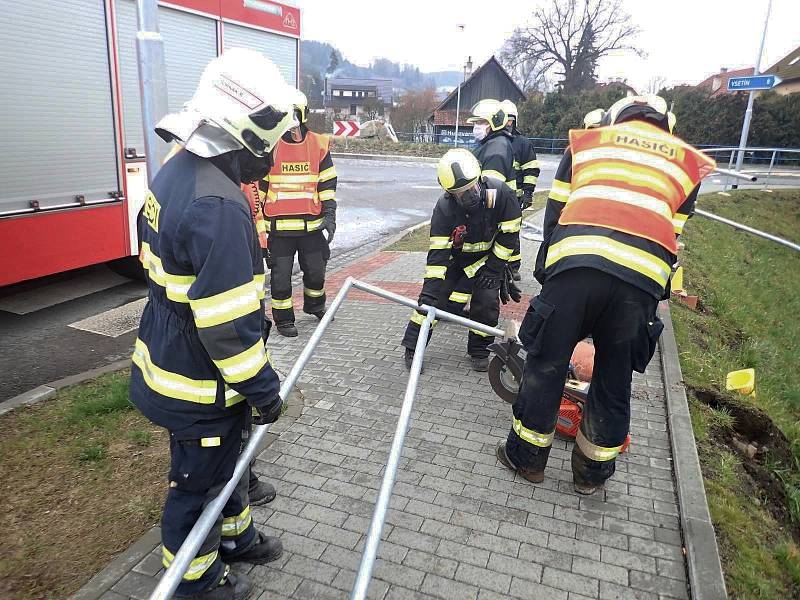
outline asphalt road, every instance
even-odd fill
[[[0,289],[0,402],[43,384],[130,356],[146,291],[145,284],[124,279],[101,265],[40,279]],[[338,158],[336,162],[339,178],[337,197],[339,201],[337,233],[332,247],[332,257],[355,252],[386,239],[412,225],[428,219],[440,192],[436,179],[434,162],[395,162]],[[540,156],[542,168],[538,189],[549,189],[559,158],[555,156]],[[703,192],[722,189],[725,180],[712,176],[703,187]],[[794,176],[786,181],[797,186],[800,181]]]

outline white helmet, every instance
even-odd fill
[[[516,122],[518,118],[518,110],[516,104],[511,101],[507,99],[501,102],[501,106],[505,112],[507,119],[513,117]]]
[[[467,150],[462,148],[455,148],[447,151],[437,164],[437,178],[440,185],[445,191],[453,193],[461,192],[470,187],[477,181],[481,174],[481,167],[475,156]]]
[[[287,85],[274,63],[261,53],[249,49],[235,48],[214,59],[206,66],[194,95],[181,112],[168,115],[157,124],[156,130],[161,137],[168,141],[175,139],[184,145],[189,151],[206,158],[245,148],[254,155],[260,157],[267,156],[274,148],[281,136],[291,127],[298,125],[294,116],[293,104],[296,99],[296,90]]]
[[[483,120],[488,121],[491,131],[497,131],[503,129],[506,125],[506,114],[500,102],[494,99],[483,99],[474,105],[471,110],[472,116],[467,119],[468,124]]]

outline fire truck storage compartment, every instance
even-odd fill
[[[58,2],[8,2],[0,13],[0,61],[3,65],[3,84],[0,88],[0,206],[0,285],[126,255],[122,201],[115,197],[121,189],[115,133],[105,8],[103,2],[95,0],[62,0]],[[78,256],[86,238],[93,240],[90,256]],[[103,231],[86,231],[95,226],[93,214],[100,214]]]

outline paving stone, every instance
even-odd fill
[[[309,533],[309,537],[332,544],[338,545],[348,549],[354,548],[360,539],[360,534],[348,531],[322,523],[317,523]]]
[[[520,559],[492,552],[488,564],[488,568],[492,570],[537,583],[541,582],[543,570],[543,566],[535,562]]]
[[[591,577],[587,577],[573,573],[569,573],[560,571],[551,567],[545,567],[542,578],[542,583],[560,589],[568,591],[573,591],[591,597],[596,597],[599,590],[599,581],[595,578]]]
[[[499,529],[500,521],[495,519],[458,510],[454,510],[450,522],[456,525],[467,527],[474,530],[486,532],[494,535]]]
[[[481,567],[485,567],[489,559],[489,551],[479,548],[472,547],[468,545],[449,541],[450,540],[442,540],[437,549],[435,554],[461,562],[466,562]]]
[[[426,519],[424,522],[420,531],[423,533],[456,542],[461,543],[467,542],[470,532],[467,528],[430,519]]]
[[[478,593],[477,587],[450,579],[446,579],[434,574],[427,573],[422,587],[422,591],[435,597],[445,600],[476,600]]]
[[[461,564],[458,568],[455,575],[455,579],[478,587],[504,593],[509,592],[512,577],[506,574],[500,573],[494,570],[480,568],[473,565]]]
[[[573,558],[572,570],[573,572],[600,580],[608,581],[622,585],[628,585],[628,570],[624,568],[605,563],[601,563],[596,560],[591,560],[577,556]]]
[[[471,531],[468,535],[467,544],[511,557],[517,557],[521,543],[514,540],[480,531]]]
[[[510,592],[513,597],[527,600],[568,600],[568,593],[565,591],[514,577],[512,581]]]
[[[653,593],[621,586],[620,585],[604,581],[600,581],[600,591],[599,596],[600,600],[659,600],[658,595]]]
[[[458,565],[457,561],[434,555],[414,549],[408,551],[403,563],[420,570],[453,579]]]

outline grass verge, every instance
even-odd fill
[[[430,226],[426,225],[408,233],[401,239],[382,250],[386,251],[426,252],[429,248]],[[532,206],[524,211],[523,217],[527,218],[545,206],[547,198],[548,192],[544,191],[534,193]]]
[[[376,138],[360,139],[356,138],[348,139],[331,137],[331,148],[332,152],[379,154],[440,158],[447,150],[452,149],[452,145],[427,144],[401,141],[396,143],[388,139],[380,140]]]
[[[672,313],[711,514],[715,526],[730,597],[739,599],[800,598],[800,382],[798,378],[800,325],[799,253],[696,215],[688,225],[682,259],[686,291],[701,296],[697,312],[675,302]],[[697,207],[795,241],[800,237],[800,190],[774,192],[738,191],[727,197],[716,194],[701,195]],[[757,397],[743,397],[724,390],[727,372],[751,367],[756,369]]]
[[[169,458],[167,434],[147,421],[128,401],[128,372],[106,374],[84,384],[60,391],[55,397],[31,406],[18,409],[0,417],[0,437],[3,441],[0,469],[4,492],[4,531],[0,556],[0,597],[11,599],[65,599],[158,521],[165,492]]]

